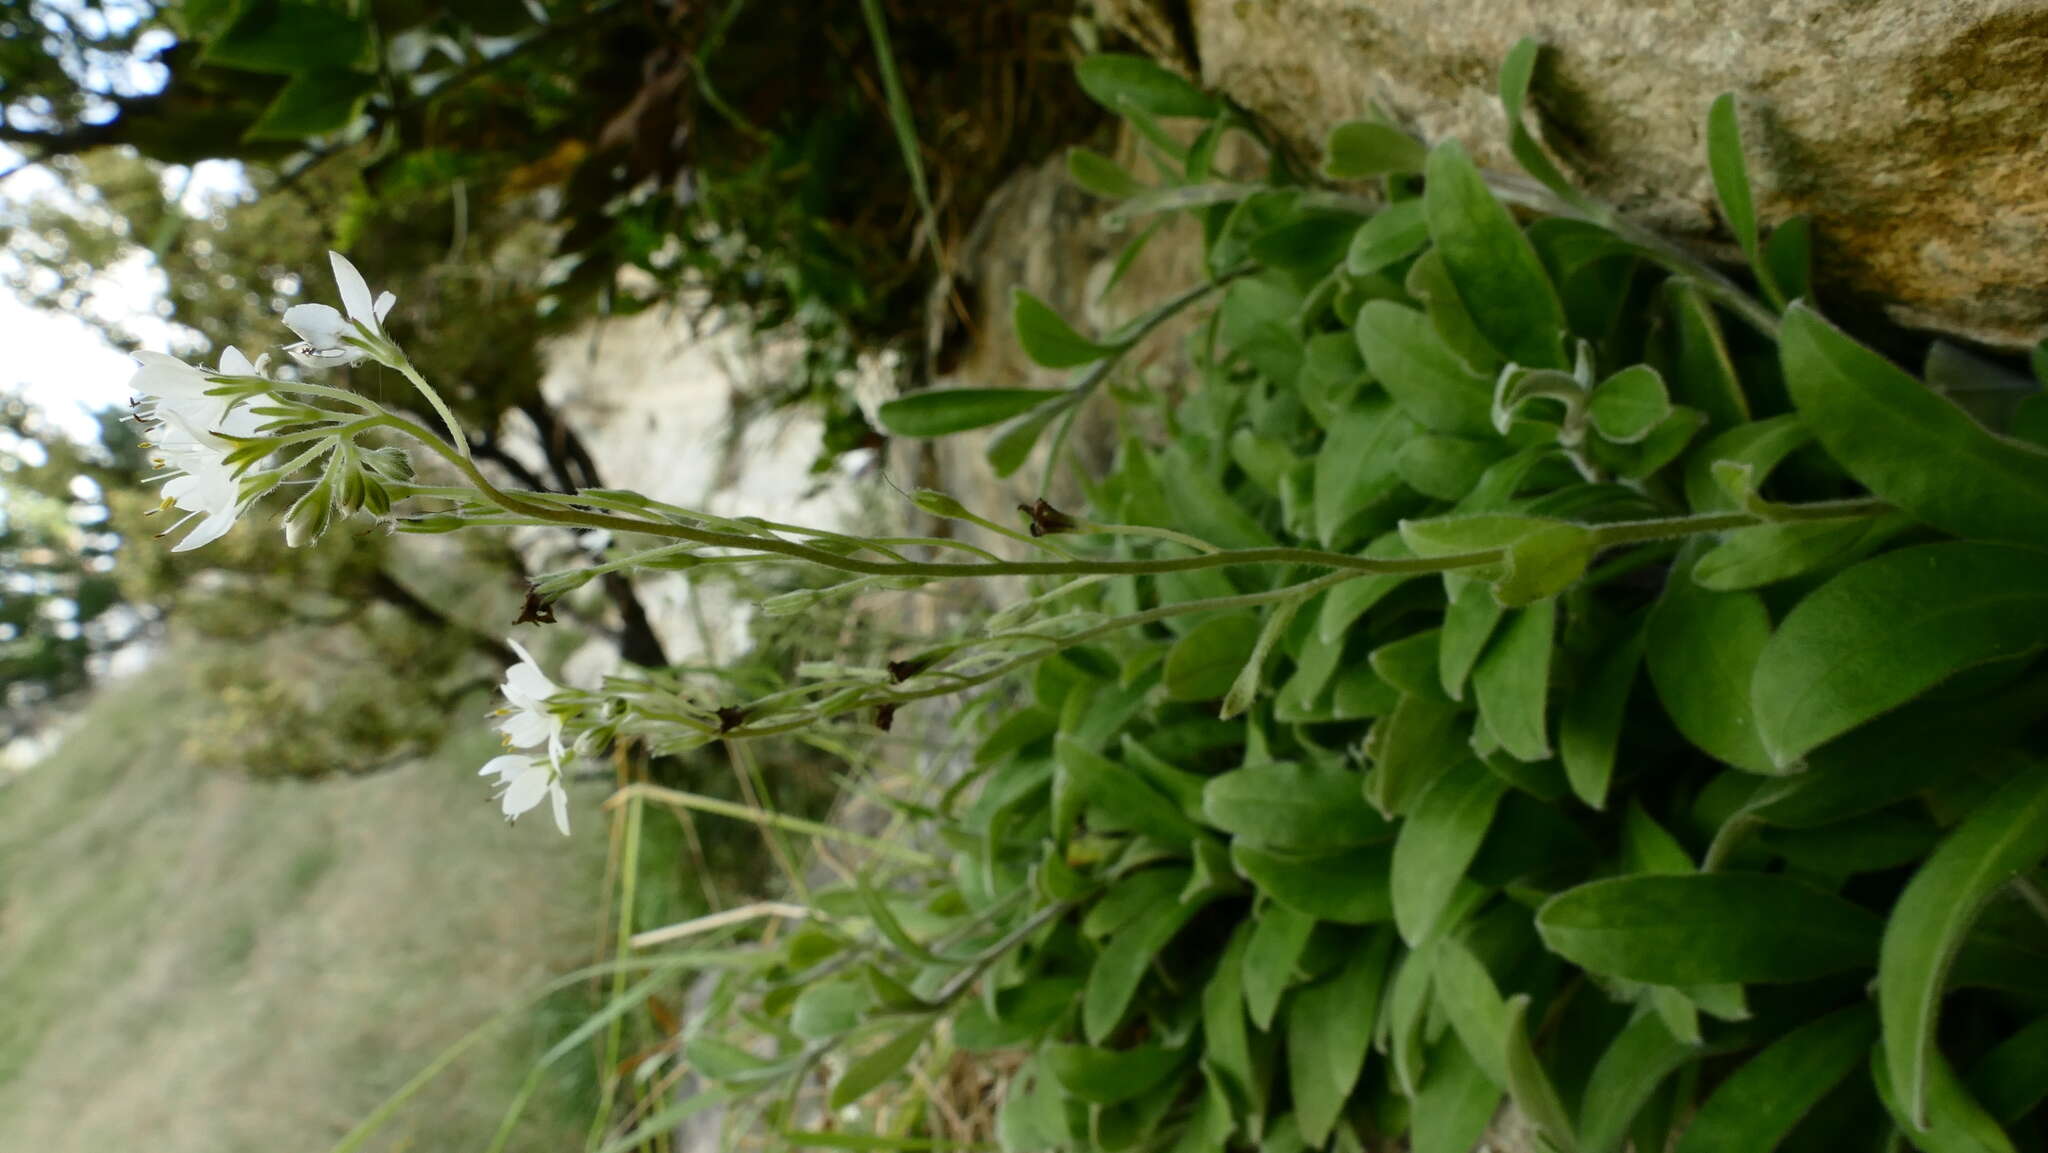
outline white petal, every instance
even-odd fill
[[[217,512],[207,516],[170,551],[177,552],[193,550],[218,539],[231,529],[237,519],[234,513],[230,511],[224,514]]]
[[[212,386],[201,373],[187,364],[162,354],[138,352],[135,356],[140,366],[130,380],[129,388],[132,393],[142,398],[163,398],[196,399],[203,396],[206,390]]]
[[[371,294],[364,279],[356,268],[342,254],[330,251],[332,269],[348,316],[352,319],[361,321],[372,328],[376,328],[376,318]]]
[[[223,350],[219,362],[219,375],[238,376],[257,375],[257,369],[239,349],[231,345]]]
[[[396,299],[393,293],[386,291],[379,295],[374,306],[374,316],[379,325],[395,304]]]
[[[507,783],[515,778],[532,763],[532,757],[522,754],[505,754],[493,758],[484,764],[479,771],[479,775],[490,776],[495,775]]]
[[[286,347],[284,351],[302,366],[316,370],[352,365],[364,359],[366,354],[363,350],[351,348],[322,348],[314,346],[311,342],[303,342]]]
[[[548,794],[553,771],[543,761],[535,761],[509,783],[501,800],[502,812],[509,818],[515,818],[537,806]]]
[[[505,691],[508,698],[520,704],[538,704],[558,692],[557,686],[533,664],[521,663],[510,667],[506,672]]]
[[[570,832],[566,792],[558,779],[549,785],[549,791],[555,823],[562,835],[567,836]]]
[[[530,711],[519,711],[505,719],[497,728],[513,746],[520,748],[535,748],[547,741],[554,726],[548,717]]]
[[[341,313],[326,304],[309,303],[296,305],[287,310],[283,318],[284,324],[317,349],[331,349],[340,347],[343,336],[353,330]]]

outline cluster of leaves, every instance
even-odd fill
[[[964,1055],[1009,1069],[992,1134],[1006,1150],[1407,1148],[1442,1153],[1474,1149],[1509,1100],[1538,1145],[1564,1151],[1872,1148],[1900,1140],[1936,1152],[2038,1147],[2048,1086],[2047,772],[2039,720],[2048,713],[2048,457],[2039,389],[1992,430],[1838,329],[1809,304],[1803,227],[1760,234],[1729,102],[1716,105],[1706,133],[1717,189],[1763,299],[1614,223],[1565,184],[1521,122],[1534,46],[1522,46],[1502,77],[1516,152],[1559,213],[1523,225],[1455,141],[1427,148],[1385,124],[1348,124],[1332,135],[1325,174],[1379,183],[1377,198],[1309,186],[1213,184],[1206,158],[1235,115],[1178,78],[1134,57],[1091,60],[1082,77],[1151,141],[1155,183],[1081,154],[1074,169],[1128,212],[1193,211],[1222,300],[1192,345],[1200,383],[1171,408],[1163,447],[1132,438],[1090,492],[1098,519],[1173,530],[1225,548],[1307,545],[1379,558],[1493,556],[1440,575],[1370,574],[1279,597],[1300,576],[1269,565],[1086,581],[1065,594],[1080,621],[1199,601],[1210,607],[1082,645],[1057,639],[1014,709],[969,711],[981,733],[970,770],[936,797],[898,803],[947,860],[896,849],[814,901],[800,931],[705,956],[723,971],[685,1049],[698,1072],[799,1145],[907,1149],[944,1132],[929,1092]],[[1075,394],[934,394],[884,415],[934,434],[1011,418],[1005,440],[1036,436],[1128,342],[1087,340],[1029,300],[1018,327],[1042,364],[1080,368]],[[1122,534],[1116,557],[1184,555],[1179,544]],[[1208,121],[1191,148],[1156,124],[1174,116]]]

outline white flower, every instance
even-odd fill
[[[347,316],[326,304],[299,304],[285,311],[283,322],[302,338],[301,342],[287,347],[285,351],[301,364],[314,369],[358,363],[369,354],[362,348],[345,342],[349,338],[360,339],[365,332],[371,339],[384,340],[382,321],[395,303],[395,296],[387,291],[373,299],[363,276],[343,255],[330,251],[330,261]]]
[[[543,798],[550,799],[555,824],[564,836],[570,833],[566,792],[562,786],[560,770],[548,758],[518,753],[509,753],[494,758],[483,766],[479,775],[497,777],[501,788],[497,796],[505,816],[510,821],[538,806]]]
[[[567,797],[562,785],[562,766],[567,754],[563,740],[564,717],[550,711],[548,701],[561,690],[541,669],[532,656],[515,640],[508,642],[521,659],[508,669],[500,690],[508,703],[493,714],[502,718],[496,726],[507,749],[521,750],[495,757],[481,768],[480,775],[497,777],[501,788],[498,795],[505,817],[513,819],[537,806],[543,797],[551,798],[556,825],[564,835],[568,834]]]
[[[235,446],[230,438],[253,436],[262,422],[245,407],[230,408],[230,398],[206,395],[213,384],[206,372],[160,353],[136,353],[140,366],[131,381],[138,417],[148,426],[144,438],[154,447],[156,464],[163,469],[165,501],[187,514],[159,535],[166,535],[197,517],[200,523],[172,549],[187,552],[219,538],[233,526],[242,508],[235,469],[225,459]],[[232,345],[223,351],[219,375],[260,376],[262,363],[252,364]]]
[[[504,718],[496,726],[508,748],[536,750],[545,743],[549,759],[558,766],[565,755],[562,742],[563,718],[549,710],[548,700],[561,689],[545,675],[534,659],[515,639],[509,644],[521,659],[509,668],[500,689],[509,707],[499,709],[495,714]]]

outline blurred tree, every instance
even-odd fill
[[[131,490],[144,468],[133,431],[110,414],[103,420],[99,444],[82,446],[57,432],[18,397],[0,395],[0,741],[21,731],[28,709],[87,683],[93,658],[131,640],[147,622],[147,611],[125,601],[114,569],[120,535],[112,530],[106,495]]]

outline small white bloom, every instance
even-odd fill
[[[509,643],[521,659],[508,669],[500,690],[508,704],[494,714],[502,718],[496,726],[507,748],[517,750],[492,759],[481,768],[480,775],[497,776],[501,789],[497,795],[508,820],[536,807],[544,796],[551,800],[556,824],[564,835],[568,834],[567,797],[562,785],[562,766],[568,754],[563,741],[564,717],[549,710],[549,699],[561,690],[515,639]]]
[[[550,800],[556,826],[564,836],[570,832],[566,794],[558,767],[545,757],[513,753],[497,756],[483,766],[478,775],[496,777],[501,787],[496,797],[506,818],[510,821],[538,806],[543,798]]]
[[[545,674],[531,655],[514,639],[508,642],[521,659],[509,668],[500,689],[509,707],[499,709],[496,714],[504,718],[497,726],[507,747],[534,750],[545,744],[551,761],[559,765],[565,754],[562,742],[563,718],[549,710],[548,699],[561,690]]]
[[[235,446],[230,438],[254,436],[262,421],[243,407],[229,409],[230,398],[206,395],[212,384],[207,373],[164,354],[136,353],[140,366],[129,384],[136,397],[136,414],[146,425],[145,439],[153,446],[155,463],[164,471],[164,495],[169,504],[187,513],[161,535],[166,535],[197,517],[200,523],[172,549],[187,552],[219,538],[231,528],[242,510],[236,473],[225,459]],[[252,364],[232,345],[222,355],[219,375],[260,375],[261,364]]]
[[[358,270],[338,252],[329,252],[332,268],[347,315],[326,304],[299,304],[285,311],[283,322],[302,338],[301,342],[287,347],[285,351],[301,364],[314,369],[355,364],[369,355],[364,349],[345,342],[347,338],[359,338],[365,332],[373,339],[384,339],[382,321],[395,303],[395,296],[387,290],[373,300],[369,288]]]

